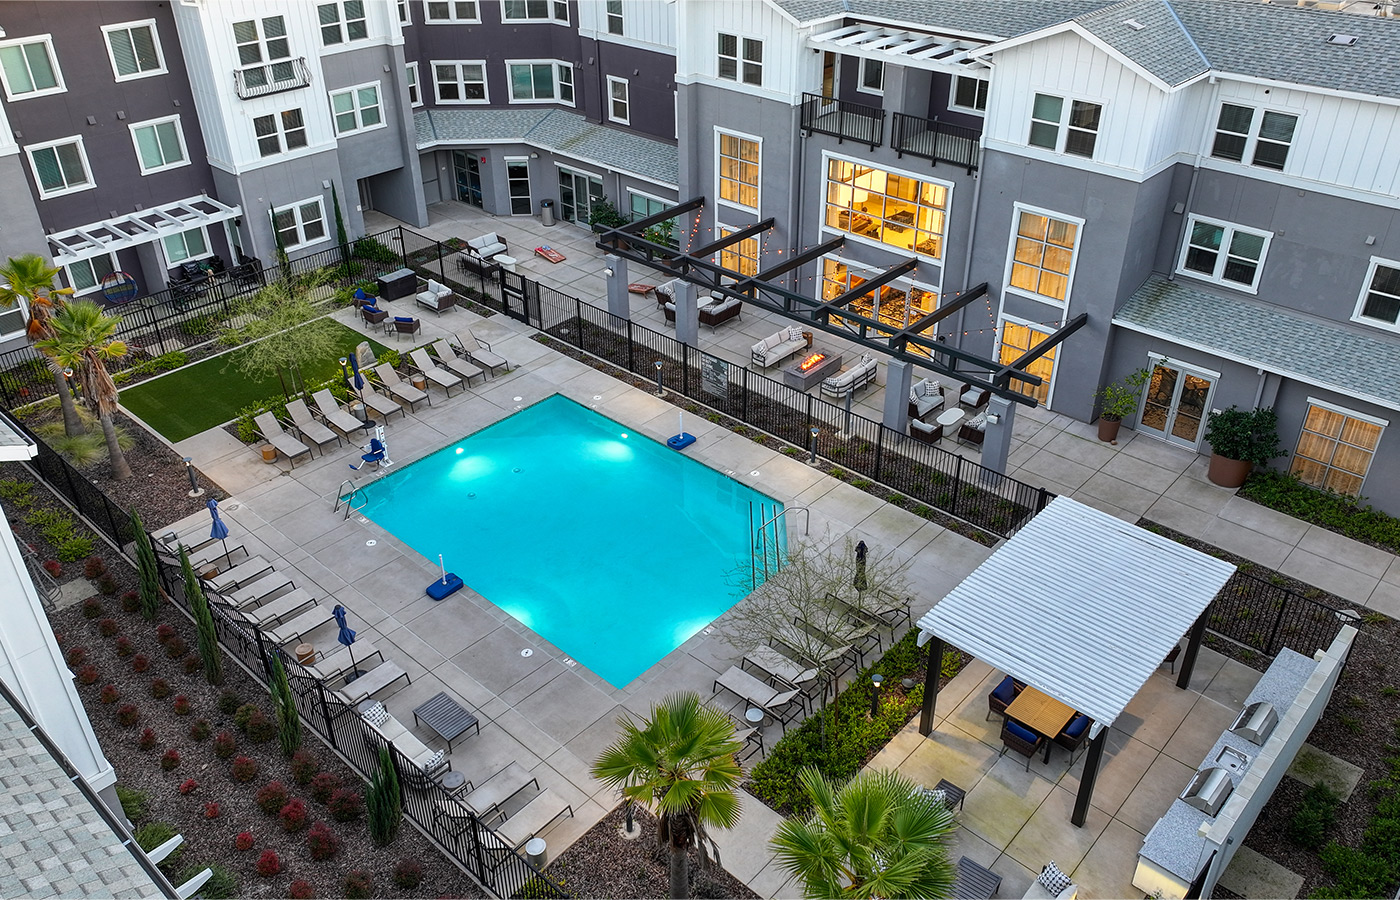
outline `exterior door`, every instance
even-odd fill
[[[1176,363],[1164,360],[1155,363],[1144,396],[1139,429],[1166,441],[1193,449],[1198,449],[1204,433],[1204,423],[1217,376],[1186,368]]]
[[[507,160],[506,167],[512,215],[531,215],[532,209],[528,159]]]
[[[468,203],[479,208],[483,208],[482,184],[479,164],[476,156],[463,151],[453,151],[454,168],[456,185],[456,197],[459,201]]]
[[[561,168],[559,172],[560,208],[560,219],[587,226],[593,203],[604,199],[602,180],[597,176]]]

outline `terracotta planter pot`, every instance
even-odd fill
[[[1211,482],[1219,486],[1230,488],[1236,488],[1242,485],[1252,471],[1253,463],[1246,461],[1229,459],[1213,453],[1210,458],[1207,476]]]
[[[1121,418],[1115,417],[1101,416],[1098,421],[1098,439],[1102,442],[1106,442],[1110,443],[1115,442],[1121,425]]]

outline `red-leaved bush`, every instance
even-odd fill
[[[234,758],[231,768],[231,775],[235,781],[246,783],[252,781],[257,775],[260,769],[260,765],[256,759],[240,755]]]
[[[299,749],[293,754],[290,765],[294,781],[300,786],[307,786],[319,771],[319,763],[315,756],[303,749]]]
[[[339,789],[341,783],[340,779],[336,774],[329,772],[322,772],[315,775],[310,782],[309,791],[313,799],[317,802],[324,804],[328,802],[334,792]]]
[[[80,667],[77,672],[77,678],[80,683],[84,685],[89,685],[93,684],[98,680],[99,674],[97,667],[93,665],[89,664]]]
[[[142,750],[150,750],[154,748],[157,742],[157,736],[153,729],[148,727],[143,730],[139,736],[137,742],[138,748]]]
[[[108,637],[114,636],[120,631],[120,627],[116,620],[109,617],[101,619],[98,624],[99,631],[103,636]]]
[[[100,692],[99,697],[101,703],[109,705],[116,702],[120,697],[120,693],[114,684],[109,683],[103,686]]]
[[[302,879],[299,879],[292,882],[288,890],[288,897],[292,900],[312,900],[316,895],[314,889],[310,883]]]
[[[299,799],[291,799],[280,811],[279,816],[283,829],[290,833],[297,832],[305,828],[308,822],[308,817],[304,803]]]
[[[171,695],[172,689],[170,683],[164,678],[156,677],[150,684],[149,688],[151,696],[155,699],[163,699]]]
[[[254,845],[254,837],[251,832],[245,831],[237,835],[234,842],[235,849],[239,851],[247,851],[253,849]]]
[[[124,658],[131,657],[135,652],[135,647],[132,641],[128,637],[122,636],[117,638],[114,646],[119,657]]]
[[[272,877],[280,873],[281,869],[280,859],[275,851],[271,849],[264,849],[257,862],[257,873],[263,877]]]
[[[181,759],[179,752],[174,748],[170,748],[162,755],[160,764],[163,771],[171,771],[179,766]]]
[[[335,791],[330,798],[327,805],[332,817],[341,822],[352,822],[359,818],[363,812],[363,800],[361,795],[357,792],[347,788],[342,788]]]
[[[132,659],[132,667],[133,671],[139,674],[147,671],[150,666],[150,660],[146,655],[137,653]]]
[[[199,786],[198,782],[195,779],[191,778],[185,780],[178,789],[180,794],[185,795],[193,793]]]
[[[216,802],[210,802],[205,804],[204,811],[204,815],[206,819],[215,819],[219,817],[221,813],[220,803]]]
[[[222,759],[229,759],[236,753],[237,747],[237,742],[230,732],[225,730],[219,732],[215,737],[212,745],[216,756]]]
[[[211,730],[211,726],[207,719],[200,718],[195,720],[191,725],[188,732],[191,739],[197,742],[200,742],[208,738]]]
[[[342,844],[341,840],[328,825],[323,822],[316,822],[311,828],[308,834],[307,843],[312,859],[318,861],[333,859],[340,851]]]
[[[128,703],[119,707],[116,714],[116,719],[119,725],[123,727],[130,727],[135,725],[139,718],[139,712],[136,706]]]
[[[65,659],[70,667],[77,667],[83,664],[87,657],[87,651],[81,647],[72,647],[65,653]]]
[[[161,623],[156,630],[156,638],[158,643],[162,645],[166,644],[176,634],[174,626],[167,623]]]
[[[60,562],[53,559],[45,561],[42,566],[50,575],[56,578],[61,576],[62,572],[62,566]]]
[[[398,887],[408,890],[418,887],[424,876],[424,871],[420,862],[412,858],[403,858],[397,863],[393,872],[393,881]]]
[[[133,590],[128,590],[121,595],[121,604],[124,611],[128,613],[135,613],[139,611],[141,607],[141,601],[138,592]]]
[[[184,716],[190,714],[192,707],[191,702],[187,696],[183,695],[176,695],[172,703],[173,710],[177,715]]]
[[[275,780],[270,782],[260,789],[256,795],[255,801],[259,807],[265,814],[270,816],[277,815],[287,803],[289,799],[289,791],[281,781]]]

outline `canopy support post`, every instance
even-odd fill
[[[1071,823],[1077,827],[1082,827],[1086,819],[1091,800],[1107,734],[1109,729],[1103,726],[1096,735],[1092,737],[1086,754],[1085,765],[1080,780],[1080,785],[1071,819]]]
[[[941,663],[943,655],[944,641],[935,634],[929,643],[922,708],[919,727],[919,733],[924,736],[928,736],[932,729],[941,672]]]
[[[1207,622],[1210,607],[1208,605],[1193,625],[1188,635],[1187,645],[1180,666],[1176,684],[1179,689],[1187,689],[1189,686]]]

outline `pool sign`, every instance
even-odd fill
[[[728,396],[729,377],[728,379],[729,364],[719,359],[711,357],[704,360],[701,366],[702,384],[705,391],[713,395],[724,397]]]

